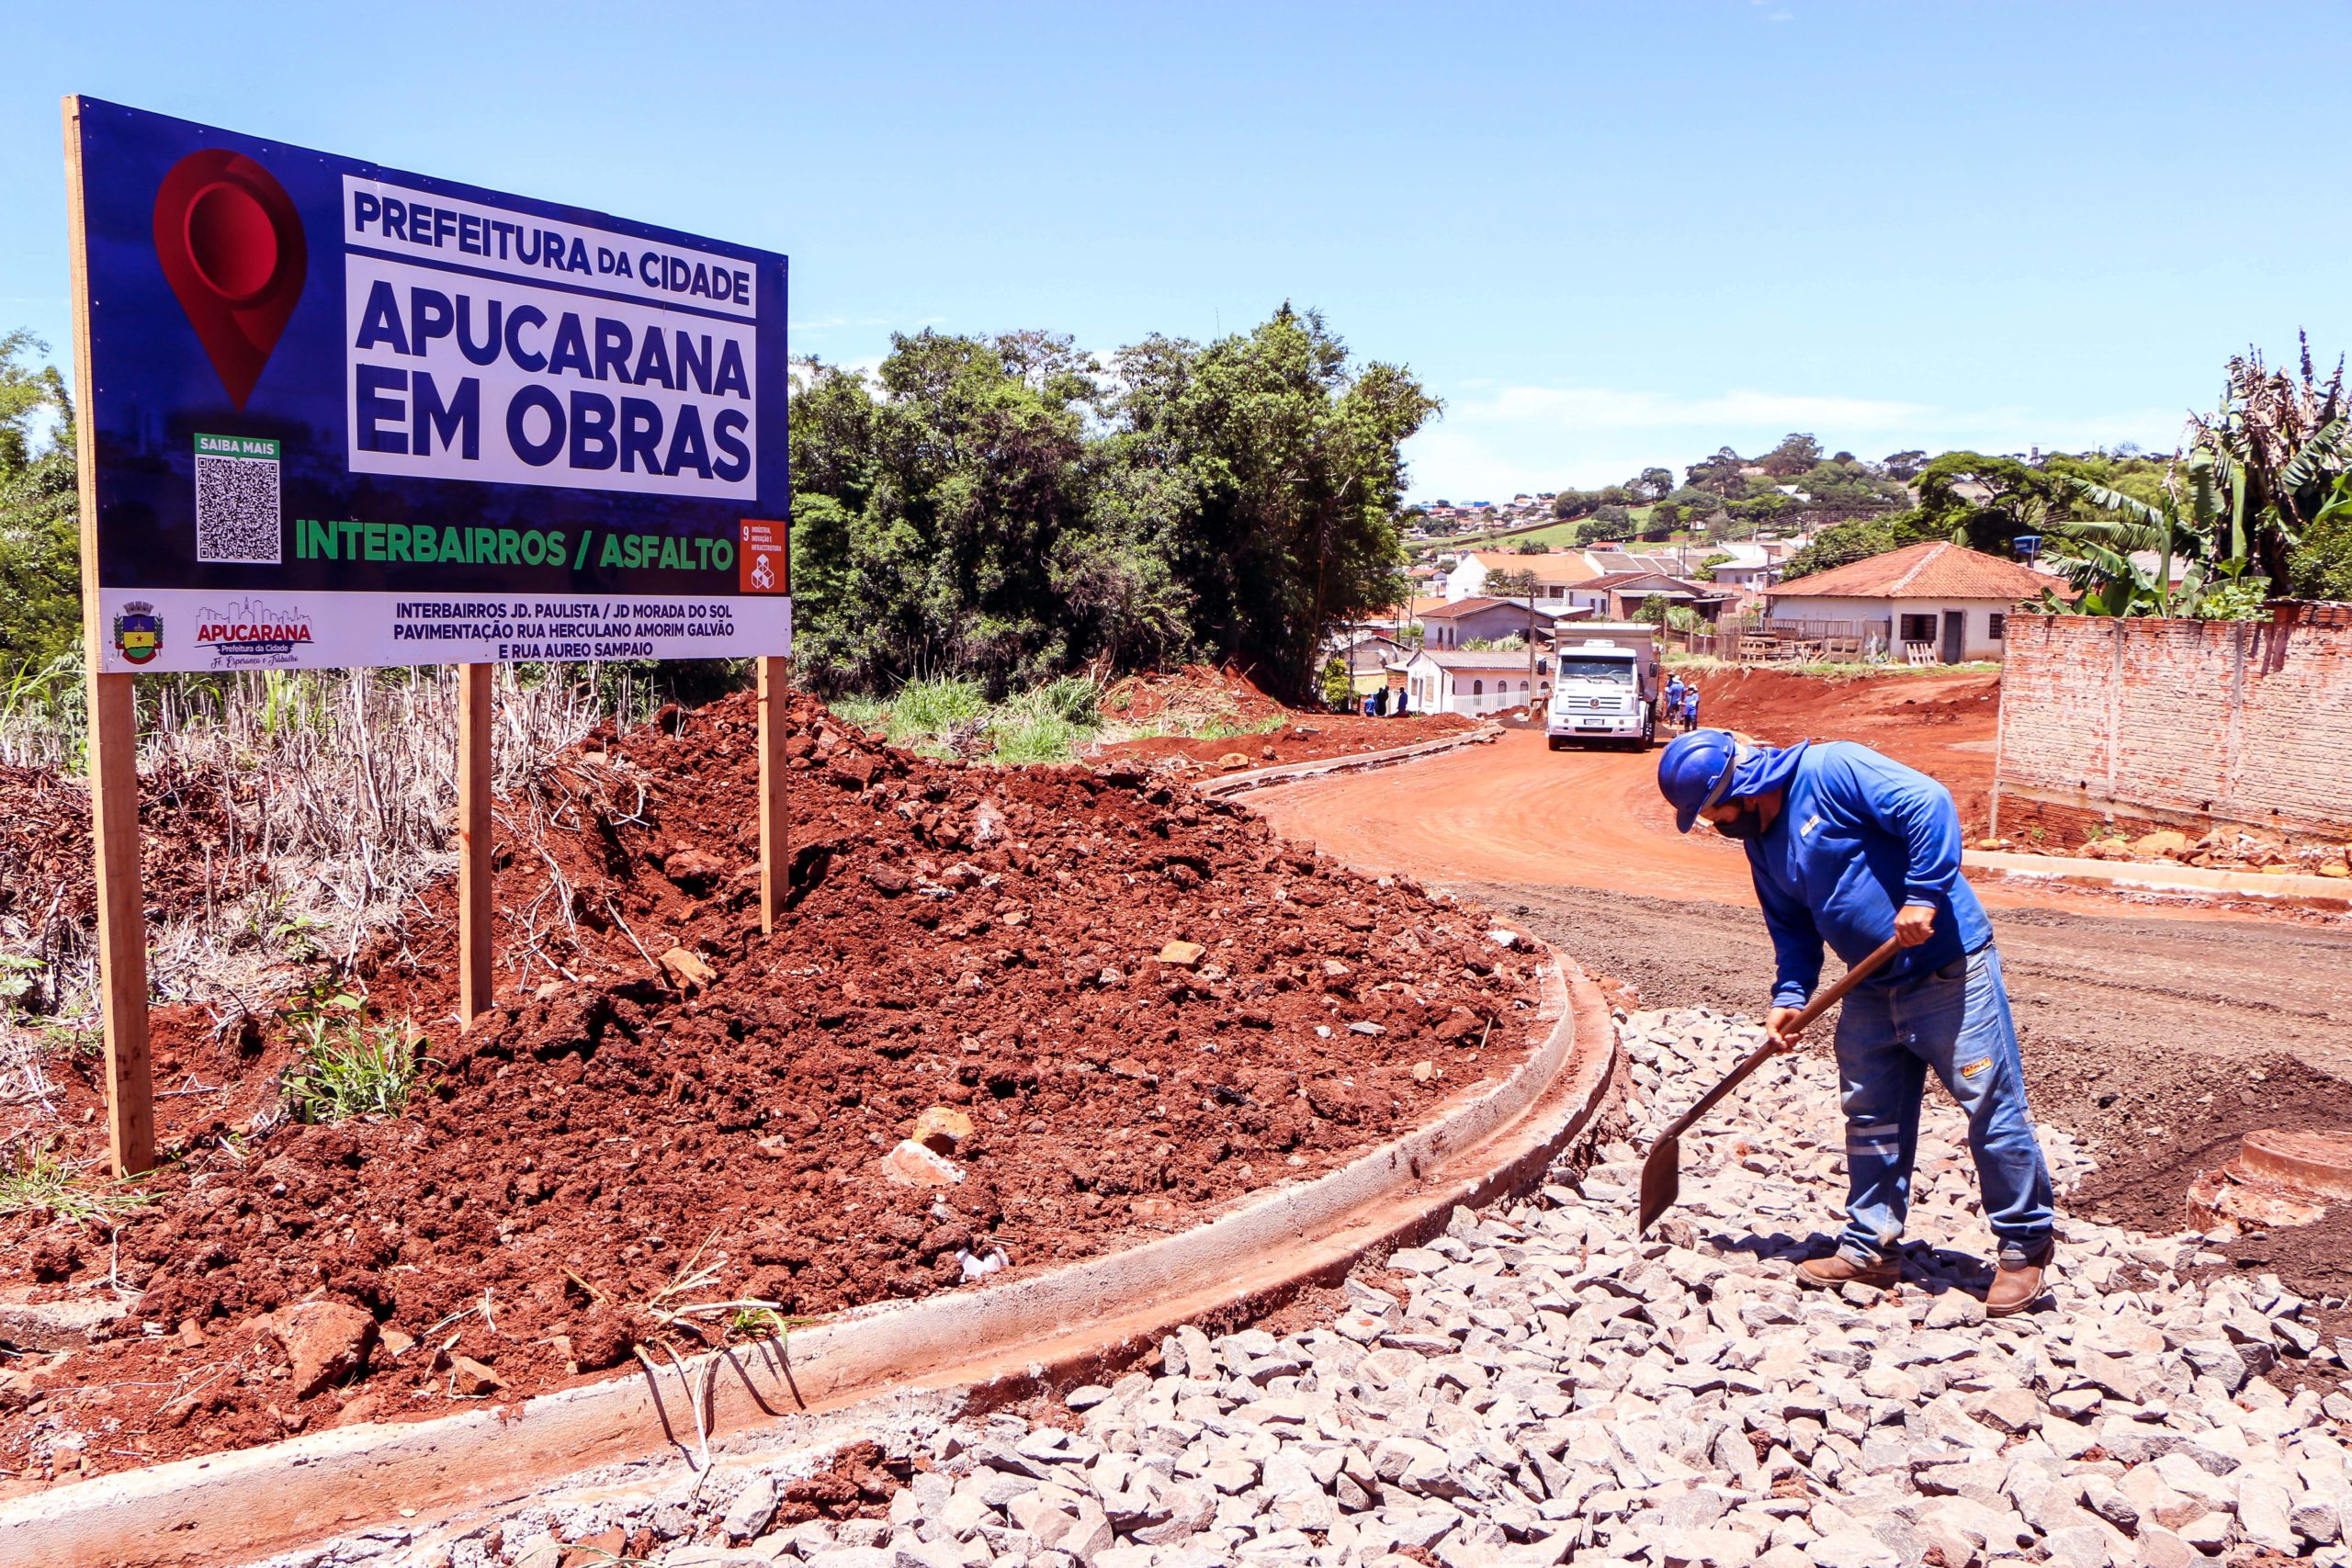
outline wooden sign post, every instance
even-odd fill
[[[70,95],[64,101],[91,807],[110,1156],[119,1175],[152,1170],[154,1160],[134,676],[458,664],[456,1010],[466,1025],[494,1007],[493,663],[757,657],[761,929],[775,931],[791,894],[781,722],[790,654],[787,257]],[[627,382],[660,381],[663,399],[615,399],[600,383],[613,334]],[[450,222],[531,238],[532,254],[449,244]],[[482,350],[430,324],[500,314],[511,326]],[[598,373],[563,352],[594,320]],[[552,337],[535,349],[512,328],[535,317]],[[344,299],[369,300],[368,325],[353,336]]]
[[[778,927],[788,889],[789,817],[783,784],[784,773],[782,709],[788,688],[789,659],[764,655],[757,660],[757,736],[760,856],[760,906],[762,932],[773,933]]]
[[[492,734],[493,664],[469,663],[459,666],[458,802],[458,1014],[463,1027],[492,1007],[493,997]]]
[[[108,632],[98,594],[96,468],[85,456],[77,465],[88,719],[88,761],[110,1156],[116,1176],[141,1174],[154,1166],[154,1145],[141,870],[139,845],[135,700],[131,674],[102,672]],[[78,99],[67,97],[63,106],[76,389],[85,402],[94,378]]]

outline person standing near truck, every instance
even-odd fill
[[[1893,1286],[1900,1272],[1892,1250],[1905,1224],[1926,1075],[1931,1067],[1965,1114],[1985,1213],[1998,1246],[1997,1269],[1984,1302],[1989,1317],[2020,1312],[2040,1294],[2054,1243],[2053,1190],[2029,1111],[2018,1041],[1989,919],[1961,873],[1962,829],[1952,795],[1936,781],[1855,742],[1754,746],[1722,729],[1680,735],[1662,752],[1657,782],[1685,834],[1702,818],[1744,846],[1777,962],[1767,1036],[1782,1052],[1797,1043],[1789,1030],[1819,981],[1825,942],[1850,966],[1893,935],[1902,949],[1845,998],[1835,1031],[1849,1189],[1846,1223],[1833,1252],[1799,1266],[1801,1284]]]
[[[1667,716],[1670,722],[1679,717],[1685,683],[1678,671],[1669,677],[1665,692]]]
[[[1686,734],[1696,729],[1701,704],[1700,693],[1695,682],[1685,687],[1682,697],[1682,728]]]

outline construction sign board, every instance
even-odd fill
[[[78,100],[78,217],[85,243],[89,368],[79,414],[96,483],[96,653],[106,672],[786,654],[790,649],[785,255],[277,143],[85,97]]]

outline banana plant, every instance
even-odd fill
[[[2328,378],[2316,375],[2307,337],[2301,340],[2300,372],[2267,367],[2257,351],[2230,359],[2222,400],[2213,415],[2191,415],[2188,431],[2196,446],[2212,455],[2215,484],[2231,497],[2226,547],[2216,538],[2215,555],[2257,561],[2277,593],[2289,592],[2290,557],[2334,491],[2338,476],[2352,468],[2352,395],[2347,395],[2342,358]]]
[[[2079,595],[2077,609],[2094,615],[2194,615],[2209,590],[2241,577],[2246,569],[2243,499],[2235,496],[2224,508],[2213,454],[2201,446],[2190,452],[2167,479],[2164,502],[2155,505],[2088,480],[2071,481],[2080,498],[2105,517],[2047,519],[2041,525],[2054,544],[2051,552]],[[2177,594],[2171,585],[2176,557],[2187,558]],[[2158,558],[2153,574],[2132,558],[2151,552]],[[2225,557],[2215,554],[2225,537],[2231,548]],[[2187,485],[2177,482],[2184,468]]]

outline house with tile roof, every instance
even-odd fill
[[[2037,602],[2051,580],[2015,561],[1940,541],[1917,544],[1780,584],[1769,590],[1769,620],[1776,633],[1785,626],[1844,626],[1862,630],[1814,635],[1861,637],[1901,660],[1907,655],[1949,663],[2002,658],[2007,616],[2020,604]]]
[[[1424,646],[1439,649],[1453,649],[1476,640],[1498,640],[1513,636],[1527,637],[1531,618],[1528,602],[1523,599],[1503,599],[1482,595],[1467,598],[1423,610],[1420,615]],[[1584,613],[1563,604],[1548,607],[1539,599],[1532,615],[1536,641],[1546,642],[1556,621]]]
[[[1706,586],[1652,570],[1632,570],[1603,574],[1575,586],[1569,591],[1572,603],[1587,611],[1592,618],[1606,621],[1626,621],[1638,618],[1639,608],[1647,599],[1661,598],[1672,604],[1704,604],[1715,598]]]
[[[1535,599],[1538,605],[1565,606],[1567,588],[1596,574],[1581,550],[1555,550],[1527,554],[1500,550],[1464,551],[1448,571],[1443,592],[1448,600],[1458,601],[1482,595],[1488,571],[1532,573],[1536,583]]]
[[[1411,713],[1453,712],[1476,716],[1549,698],[1552,660],[1548,650],[1538,651],[1532,687],[1530,682],[1528,654],[1524,651],[1470,651],[1424,647],[1402,665],[1408,709]]]

